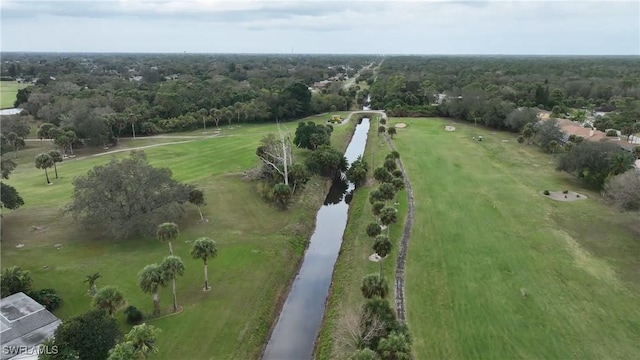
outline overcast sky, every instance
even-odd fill
[[[640,1],[576,1],[522,1],[514,0],[492,1],[371,1],[349,0],[336,1],[188,0],[175,1],[123,0],[98,1],[94,0],[60,1],[0,0],[1,22],[1,51],[89,52],[173,52],[204,53],[292,53],[407,54],[437,54],[640,55]]]

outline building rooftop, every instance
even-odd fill
[[[53,336],[54,332],[61,323],[61,321],[37,302],[21,292],[9,296],[5,298],[0,299],[0,337],[2,348],[0,355],[0,360],[17,359],[19,354],[7,350],[22,347],[32,349],[39,345],[46,339]]]

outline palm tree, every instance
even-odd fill
[[[527,145],[530,145],[530,141],[531,139],[535,134],[535,132],[532,125],[529,123],[527,124],[526,124],[522,131],[522,135],[527,141]]]
[[[99,273],[97,272],[95,273],[90,275],[86,275],[86,279],[83,281],[88,283],[89,289],[88,291],[94,296],[97,292],[96,280],[103,276]]]
[[[6,137],[8,142],[11,144],[12,148],[14,151],[14,158],[17,158],[17,151],[21,148],[25,146],[25,144],[24,139],[23,139],[14,132],[9,132]]]
[[[384,298],[386,297],[389,291],[388,285],[385,279],[377,274],[369,274],[363,278],[361,288],[360,287],[362,294],[366,299],[370,299],[375,297]]]
[[[210,113],[212,113],[214,118],[215,123],[217,128],[219,129],[219,122],[223,115],[222,111],[218,109],[212,109],[213,111],[210,110]]]
[[[369,223],[366,228],[366,232],[368,236],[373,238],[380,234],[381,233],[381,229],[379,224],[375,223]]]
[[[50,155],[46,153],[42,153],[37,156],[36,155],[35,162],[36,168],[45,170],[45,173],[47,184],[51,184],[51,183],[48,176],[47,169],[54,166],[54,162]]]
[[[32,284],[32,279],[29,271],[23,270],[19,267],[14,266],[12,267],[4,269],[0,278],[1,287],[0,294],[1,297],[5,297],[19,292],[27,293],[31,290]]]
[[[154,305],[153,315],[159,315],[160,311],[158,289],[166,285],[166,279],[162,271],[162,270],[158,264],[151,264],[144,267],[142,271],[139,274],[138,284],[141,290],[146,293],[151,293],[153,297],[153,307]]]
[[[380,215],[380,211],[385,207],[385,203],[381,201],[379,201],[372,204],[372,212],[376,218]]]
[[[381,125],[378,128],[378,136],[383,133],[385,133],[386,129],[385,126]]]
[[[388,201],[393,200],[396,194],[396,189],[390,182],[393,181],[393,177],[389,183],[384,183],[380,185],[378,190],[379,190],[382,195],[382,199],[386,201]]]
[[[398,196],[399,192],[405,188],[405,184],[403,180],[399,178],[394,178],[393,180],[392,178],[391,185],[394,187],[395,191],[395,199],[396,197],[395,203],[396,205],[399,204],[398,200]]]
[[[395,208],[391,207],[386,207],[381,210],[380,217],[381,224],[387,227],[387,234],[389,233],[389,229],[390,225],[397,222],[397,211]]]
[[[62,162],[63,160],[63,158],[60,152],[56,150],[53,150],[49,152],[48,155],[52,158],[55,171],[55,176],[57,180],[58,178],[58,176],[56,163],[58,162]]]
[[[175,312],[178,308],[177,302],[176,285],[176,277],[184,274],[185,267],[180,257],[171,255],[166,257],[160,266],[164,279],[172,281],[172,286],[174,301],[173,306]]]
[[[392,246],[388,236],[381,235],[376,236],[373,246],[373,249],[376,253],[381,258],[379,262],[380,264],[380,277],[382,277],[382,262],[385,257],[391,252]]]
[[[609,162],[610,164],[609,169],[610,169],[609,173],[613,175],[617,175],[621,174],[630,169],[634,167],[635,160],[633,155],[629,153],[621,151],[619,151],[612,155]]]
[[[397,165],[394,159],[386,159],[384,163],[383,162],[383,167],[390,173],[397,169]]]
[[[203,108],[202,108],[198,110],[198,113],[201,117],[202,115],[203,125],[203,129],[206,130],[206,117],[208,116],[209,112],[207,109]]]
[[[95,308],[105,310],[112,318],[117,310],[125,305],[125,300],[123,294],[117,287],[109,285],[99,290],[95,295],[93,299],[93,305]]]
[[[109,356],[106,360],[128,360],[135,359],[137,356],[132,344],[128,342],[122,342],[124,343],[119,343],[114,346],[109,352]]]
[[[408,339],[404,333],[393,330],[386,338],[381,339],[378,345],[378,352],[382,355],[384,359],[395,359],[399,360],[406,359],[406,360],[410,359],[410,339]]]
[[[192,247],[191,256],[195,259],[202,259],[204,264],[204,276],[205,282],[203,291],[209,291],[210,289],[208,281],[208,259],[217,257],[217,248],[216,243],[213,239],[206,237],[201,237],[194,242]]]
[[[205,222],[204,221],[203,215],[201,211],[201,206],[205,204],[204,194],[202,190],[196,189],[194,189],[190,192],[189,197],[189,202],[194,205],[197,206],[201,219],[201,221]]]
[[[398,134],[397,133],[396,128],[394,127],[389,127],[387,130],[388,136],[389,134],[392,139],[393,139],[394,135]]]
[[[386,155],[385,159],[391,159],[396,160],[400,158],[400,156],[399,152],[394,150],[395,151],[392,151],[388,154]]]
[[[133,348],[135,357],[145,359],[152,353],[158,352],[157,351],[156,343],[157,337],[161,330],[151,325],[144,324],[136,325],[125,335],[125,342],[130,344]]]
[[[163,242],[168,242],[170,253],[170,255],[174,255],[172,247],[172,241],[178,238],[179,233],[179,229],[177,224],[171,222],[167,222],[159,225],[157,229],[157,239]]]

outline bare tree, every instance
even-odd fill
[[[289,185],[289,169],[293,163],[292,144],[290,135],[282,130],[278,123],[279,139],[276,139],[274,135],[270,134],[262,140],[262,145],[258,148],[256,153],[263,163],[264,164],[269,166],[283,176],[285,185]]]
[[[334,335],[334,339],[339,352],[342,353],[352,353],[370,343],[373,339],[384,335],[386,330],[385,323],[376,316],[368,312],[360,316],[355,309],[349,309],[340,319],[338,325],[338,330]]]
[[[607,181],[604,187],[604,193],[614,204],[619,210],[636,211],[640,211],[640,169],[632,169],[613,177]]]

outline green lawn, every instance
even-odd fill
[[[18,90],[29,86],[29,84],[23,84],[13,81],[0,81],[0,109],[10,108],[14,108],[14,102],[15,102]]]
[[[360,188],[355,192],[349,211],[349,220],[344,235],[340,254],[335,267],[327,307],[316,350],[316,359],[346,359],[356,350],[351,348],[343,341],[345,318],[358,313],[365,300],[360,291],[361,279],[368,274],[379,272],[379,264],[371,261],[367,258],[374,253],[372,249],[373,240],[366,235],[366,226],[371,222],[375,221],[368,198],[371,191],[377,189],[378,185],[372,177],[373,170],[384,162],[384,157],[391,151],[382,137],[377,135],[377,127],[372,123],[369,133],[366,152],[364,157],[370,166],[369,181],[366,186]],[[393,302],[393,288],[395,268],[398,246],[404,227],[407,211],[406,191],[401,191],[398,197],[400,201],[398,222],[390,227],[390,239],[393,245],[392,253],[383,262],[383,271],[390,287],[390,301]]]
[[[151,165],[171,168],[176,179],[198,185],[204,189],[208,201],[202,212],[211,222],[201,225],[196,207],[188,206],[188,217],[180,222],[181,235],[174,245],[175,252],[185,260],[187,271],[178,281],[178,303],[184,307],[184,313],[148,321],[162,329],[157,359],[245,359],[256,358],[277,313],[278,303],[285,299],[287,287],[303,254],[302,247],[313,229],[315,215],[326,194],[329,182],[314,178],[288,212],[278,211],[266,204],[255,194],[254,183],[242,179],[241,172],[257,164],[255,150],[264,133],[275,130],[275,125],[261,125],[244,134],[238,131],[238,136],[196,140],[192,142],[145,149]],[[93,166],[107,162],[113,155],[74,159],[58,164],[59,179],[53,179],[53,171],[48,172],[55,185],[46,186],[43,171],[35,168],[32,160],[34,155],[53,146],[43,142],[30,142],[28,148],[18,153],[19,166],[8,181],[24,198],[26,205],[15,211],[4,211],[2,221],[2,267],[18,265],[33,272],[34,288],[54,287],[61,295],[65,303],[55,314],[63,319],[80,314],[89,309],[90,299],[86,294],[85,275],[98,271],[103,275],[97,286],[115,285],[122,289],[129,303],[148,313],[152,310],[152,296],[142,293],[137,286],[137,274],[147,264],[161,261],[168,252],[167,245],[150,238],[114,241],[96,233],[90,233],[77,226],[69,216],[62,216],[61,209],[71,199],[73,178],[84,174]],[[219,243],[219,254],[209,265],[210,282],[213,289],[210,293],[203,293],[202,262],[189,258],[189,242],[200,236],[210,236]],[[344,151],[353,126],[337,126],[331,139],[334,145]],[[161,307],[167,310],[171,305],[171,291],[168,287],[160,292]],[[123,140],[122,146],[143,146],[160,139]],[[83,149],[77,152],[82,156],[99,150]],[[296,149],[294,153],[303,159],[305,151]],[[118,158],[126,157],[127,151],[114,155]],[[162,139],[167,142],[181,139]],[[312,120],[322,121],[323,116]],[[288,123],[294,129],[295,123]]]
[[[555,172],[550,156],[539,152],[536,147],[517,144],[513,135],[456,123],[456,132],[444,132],[445,121],[436,119],[395,119],[391,122],[407,122],[409,127],[399,130],[395,141],[409,174],[415,195],[416,217],[408,253],[406,277],[407,317],[414,340],[413,350],[416,359],[499,359],[516,358],[541,359],[636,359],[640,353],[640,272],[640,222],[636,215],[618,213],[602,202],[598,193],[587,190],[566,174]],[[574,190],[589,195],[589,200],[568,203],[552,201],[537,194],[543,190]],[[472,136],[483,135],[484,142],[472,141]],[[526,289],[527,297],[521,296],[521,289]]]

